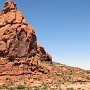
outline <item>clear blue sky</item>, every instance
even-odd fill
[[[13,0],[17,5],[19,10],[22,11],[29,24],[33,27],[36,32],[38,41],[39,44],[43,45],[47,52],[48,51],[52,56],[54,61],[58,61],[58,62],[72,66],[77,66],[85,69],[89,69],[90,71],[90,0]],[[5,1],[6,0],[1,0],[0,3],[0,11],[2,7]]]

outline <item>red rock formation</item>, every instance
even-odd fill
[[[35,71],[35,70],[40,71],[40,69],[43,73],[44,69],[45,71],[44,67],[40,66],[41,65],[37,63],[40,62],[44,61],[51,62],[52,62],[52,59],[50,55],[46,52],[42,46],[38,46],[37,44],[37,40],[35,32],[32,28],[33,27],[29,26],[22,13],[17,9],[16,4],[15,4],[11,1],[9,1],[5,3],[5,5],[0,13],[0,58],[1,56],[0,65],[0,74],[7,74],[7,71],[9,71],[9,75],[13,69],[11,68],[16,67],[17,67],[16,70],[18,70],[17,68],[19,67],[21,72],[23,71],[21,70],[23,65],[27,67],[27,69]],[[31,62],[32,60],[33,62],[33,63]],[[25,58],[27,59],[22,59]],[[18,57],[18,61],[17,59]],[[8,67],[9,65],[9,69]],[[27,72],[29,72],[28,70]],[[2,59],[3,58],[5,59]]]

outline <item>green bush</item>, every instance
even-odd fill
[[[24,85],[20,85],[16,88],[19,89],[25,89],[25,86]]]
[[[67,88],[67,90],[75,90],[72,86],[71,88]]]

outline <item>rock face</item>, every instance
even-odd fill
[[[11,56],[17,58],[26,57],[28,58],[36,56],[38,54],[39,54],[38,56],[44,60],[45,59],[47,61],[51,61],[51,60],[50,56],[46,53],[43,47],[37,45],[36,39],[37,41],[35,31],[33,30],[31,26],[30,27],[20,11],[17,10],[16,5],[12,2],[6,2],[4,8],[3,8],[1,13],[0,16],[0,54],[1,52],[0,56],[4,57],[8,56],[9,57]]]
[[[52,62],[52,59],[50,55],[46,52],[42,46],[37,45],[37,40],[35,32],[32,28],[33,27],[29,26],[22,13],[17,9],[16,4],[15,4],[11,1],[7,1],[9,2],[6,2],[1,12],[0,13],[0,57],[3,58],[7,58],[4,60],[8,59],[7,61],[9,62],[13,60],[14,62],[16,59],[17,58],[21,59],[26,58],[28,58],[28,60],[31,60],[32,57],[34,61],[36,60],[40,60],[41,62],[43,61]],[[13,66],[12,64],[11,66]]]

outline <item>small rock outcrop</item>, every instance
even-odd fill
[[[33,64],[32,65],[37,66],[33,68],[35,69],[38,69],[39,71],[38,66],[38,61],[43,62],[43,61],[47,62],[46,61],[51,63],[52,61],[52,59],[50,55],[46,52],[42,46],[38,45],[37,44],[37,40],[35,32],[31,26],[29,25],[28,24],[23,15],[22,12],[21,12],[17,9],[16,4],[15,4],[11,1],[7,1],[4,6],[1,12],[0,13],[0,57],[5,59],[1,59],[0,64],[0,73],[3,73],[4,70],[3,70],[1,65],[4,65],[4,67],[8,66],[8,63],[10,64],[9,66],[19,66],[23,64],[26,65],[31,68],[31,63],[33,60]],[[3,64],[1,63],[4,62]],[[21,63],[22,62],[24,63]]]

